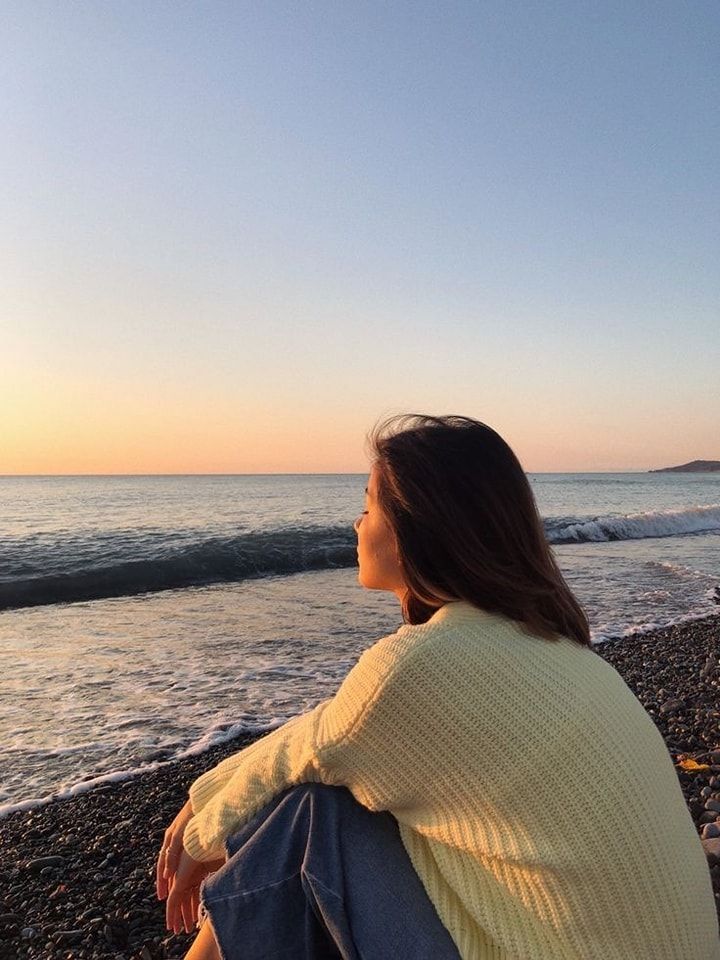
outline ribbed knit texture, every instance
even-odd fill
[[[659,731],[615,669],[590,649],[564,638],[554,642],[526,635],[516,623],[459,601],[446,604],[425,625],[405,625],[364,652],[335,695],[224,761],[195,781],[189,791],[194,814],[185,831],[184,847],[196,861],[225,858],[223,842],[282,790],[305,781],[347,786],[359,802],[371,810],[389,810],[398,821],[403,843],[429,897],[465,960],[720,960],[720,942],[709,870],[670,757]]]

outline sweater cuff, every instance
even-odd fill
[[[209,800],[223,788],[228,781],[228,774],[217,774],[217,766],[203,774],[194,781],[189,788],[188,794],[194,815],[200,812]]]
[[[205,850],[200,841],[198,834],[198,825],[196,820],[192,819],[187,823],[183,836],[183,847],[193,860],[200,862],[220,860],[227,860],[227,851],[224,847],[209,850]]]

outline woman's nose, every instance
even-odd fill
[[[354,521],[353,523],[353,527],[356,533],[357,532],[363,515],[359,515]]]

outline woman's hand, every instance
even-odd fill
[[[187,824],[194,815],[189,799],[166,830],[156,869],[156,890],[158,899],[167,899],[166,910],[166,927],[178,933],[184,924],[187,933],[191,932],[196,922],[199,902],[199,888],[203,878],[224,864],[224,860],[198,862],[189,856],[183,847],[183,836]]]
[[[224,864],[225,860],[197,862],[186,851],[182,848],[176,870],[172,877],[166,904],[166,927],[177,933],[184,927],[186,933],[191,933],[197,922],[199,902],[199,889],[203,879]]]

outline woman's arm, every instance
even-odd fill
[[[287,788],[305,782],[320,782],[332,785],[348,785],[355,772],[381,766],[382,752],[386,753],[398,731],[393,729],[393,699],[387,692],[397,687],[392,681],[425,632],[425,625],[405,626],[396,633],[384,638],[365,651],[333,697],[267,735],[198,778],[190,788],[190,798],[195,815],[186,827],[183,840],[185,850],[195,861],[213,860],[225,855],[224,840],[248,821],[275,796]],[[373,806],[372,788],[368,788],[366,805]]]
[[[301,714],[294,717],[276,729],[264,735],[234,754],[226,758],[195,780],[189,790],[189,801],[191,805],[193,815],[198,814],[210,800],[222,790],[230,781],[239,765],[246,762],[250,751],[265,751],[272,748],[271,739],[280,730],[288,732],[293,725],[304,721],[307,714]]]

